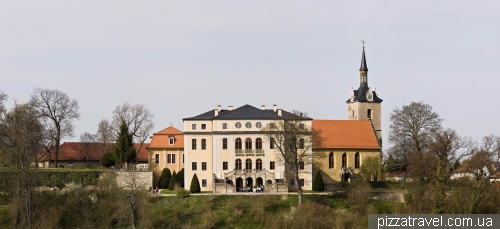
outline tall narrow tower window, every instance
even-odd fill
[[[370,119],[372,118],[371,115],[372,117],[371,113],[371,109],[368,109],[367,112],[367,118]]]

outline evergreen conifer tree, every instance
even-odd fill
[[[133,144],[133,137],[129,132],[127,125],[123,121],[121,124],[116,143],[113,150],[113,160],[115,163],[127,163],[136,160],[136,151]],[[125,169],[127,169],[127,164],[126,164]]]
[[[169,169],[168,168],[164,168],[160,177],[159,184],[158,183],[159,188],[163,189],[168,188],[170,181],[171,177],[171,173]]]
[[[174,190],[175,188],[175,186],[178,182],[177,176],[178,178],[178,176],[176,172],[174,171],[170,180],[168,188],[170,190]]]
[[[101,156],[100,163],[102,166],[107,168],[116,164],[115,163],[113,160],[113,156],[112,153],[105,153]]]
[[[190,190],[188,190],[192,193],[200,193],[201,191],[201,189],[198,177],[197,178],[196,172],[193,176],[190,187]]]
[[[313,188],[312,186],[313,191],[324,191],[324,182],[320,171],[318,171],[313,180]]]
[[[178,182],[180,185],[180,187],[185,188],[184,183],[184,168],[182,168],[178,174],[177,172],[177,178]]]

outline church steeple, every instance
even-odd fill
[[[360,70],[360,86],[368,86],[368,70],[366,62],[365,52],[364,45],[364,40],[362,40],[363,46],[362,58],[361,62],[361,66],[359,72]]]

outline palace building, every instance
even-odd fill
[[[326,188],[332,188],[340,182],[347,181],[354,175],[360,172],[360,168],[367,157],[381,157],[381,106],[382,100],[377,93],[368,86],[368,70],[363,46],[360,74],[360,87],[356,90],[351,90],[350,97],[347,101],[348,120],[315,120],[280,109],[274,104],[270,110],[263,105],[259,108],[247,104],[235,109],[231,105],[224,109],[220,106],[199,115],[183,119],[184,125],[184,132],[171,127],[154,134],[149,150],[150,160],[149,168],[153,170],[155,175],[154,179],[156,183],[163,168],[178,171],[184,167],[184,183],[188,188],[195,173],[198,177],[202,191],[211,191],[219,193],[237,192],[243,188],[264,185],[266,192],[286,192],[293,189],[295,180],[292,175],[290,166],[284,163],[277,148],[277,143],[269,134],[269,130],[292,119],[300,121],[300,128],[321,132],[321,143],[305,149],[305,160],[311,163],[302,163],[300,167],[299,183],[304,190],[311,190],[313,177],[319,170],[322,174]]]

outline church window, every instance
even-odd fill
[[[223,149],[227,149],[227,138],[224,138],[223,141],[222,147]]]
[[[356,152],[355,155],[355,168],[360,168],[360,159],[359,152]]]
[[[342,166],[343,168],[347,167],[347,157],[345,151],[342,156]]]
[[[329,168],[334,168],[334,157],[333,152],[330,152],[329,157]]]
[[[371,113],[371,109],[368,109],[367,112],[367,118],[370,119],[371,119],[372,114]]]

